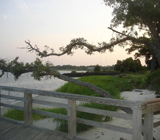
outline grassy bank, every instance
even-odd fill
[[[117,76],[95,76],[81,77],[79,80],[91,83],[105,90],[113,96],[118,99],[120,99],[120,93],[123,91],[130,91],[134,89],[132,88],[145,88],[146,84],[145,80],[146,76],[144,75],[123,75],[119,77]],[[68,93],[84,95],[93,96],[98,96],[100,95],[96,93],[89,89],[88,88],[79,86],[71,83],[68,83],[63,86],[56,91],[60,92],[64,92]],[[103,121],[108,121],[112,118],[109,117],[105,117],[104,119],[104,116],[87,113],[77,111],[77,117],[91,120],[100,122]],[[118,109],[116,107],[104,105],[93,103],[81,103],[80,106],[82,106],[99,109],[115,111]],[[22,120],[24,119],[23,112],[21,111],[10,110],[3,116],[15,119]],[[68,126],[67,121],[59,119],[55,119],[53,120],[57,122],[57,130],[65,132],[69,131],[68,130]],[[38,108],[38,109],[51,112],[67,115],[67,113],[66,109],[61,108],[57,108],[47,109]],[[90,126],[89,126],[81,124],[77,124],[77,130],[78,132],[87,130],[92,127]],[[45,118],[45,116],[36,114],[33,114],[33,120],[37,120]]]

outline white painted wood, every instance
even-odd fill
[[[89,108],[80,106],[77,106],[77,111],[85,112],[90,113],[101,115],[113,117],[121,118],[129,120],[132,120],[132,115],[131,114],[121,113],[113,111],[110,111],[98,109]]]
[[[32,89],[23,88],[11,87],[4,86],[0,86],[0,89],[5,90],[15,91],[20,92],[29,93],[38,95],[47,96],[62,98],[73,100],[77,100],[81,101],[97,103],[110,105],[117,106],[126,107],[130,108],[138,106],[137,105],[137,103],[133,101],[129,101],[123,100],[113,99],[101,97],[95,97],[80,95],[65,93],[58,92],[52,91],[48,91]]]
[[[24,101],[24,98],[22,97],[17,97],[9,95],[1,95],[1,98],[12,99],[17,100]]]
[[[32,103],[42,104],[45,105],[51,106],[55,107],[53,106],[63,108],[68,108],[68,105],[62,103],[58,103],[46,101],[34,99],[32,99]]]
[[[1,103],[1,89],[0,91],[0,105]],[[1,115],[1,104],[0,106],[0,117]]]
[[[11,105],[3,103],[0,103],[0,106],[2,106],[10,108],[19,110],[24,111],[24,108],[19,106]]]
[[[78,118],[77,117],[77,122],[80,123],[93,126],[102,128],[109,129],[114,131],[118,131],[123,133],[132,134],[132,129],[128,128],[120,127],[121,126],[112,125],[105,123],[97,122],[89,120]]]
[[[32,105],[32,94],[28,94],[24,93],[24,124],[25,126],[29,126],[33,124],[33,120]]]
[[[35,113],[47,116],[61,119],[68,120],[68,116],[66,115],[59,114],[45,111],[40,110],[32,109],[33,113]]]
[[[133,111],[132,127],[132,140],[142,140],[142,134],[141,136],[142,129],[141,131],[142,127],[142,110],[134,108]]]
[[[67,111],[69,119],[68,122],[68,134],[70,139],[73,139],[76,135],[76,101],[74,100],[68,100],[68,110]]]
[[[151,113],[147,113],[149,114],[145,114],[144,117],[144,125],[143,129],[144,135],[144,140],[152,140],[153,138],[153,115],[155,114]]]
[[[132,134],[132,139],[135,140],[141,140],[142,138],[142,114],[145,114],[144,123],[143,132],[145,139],[146,140],[152,139],[153,135],[154,134],[149,134],[147,133],[153,131],[153,113],[159,113],[160,109],[160,103],[159,99],[151,100],[153,101],[141,102],[126,101],[122,100],[105,98],[99,97],[95,97],[79,95],[65,93],[50,91],[39,90],[33,89],[20,88],[14,87],[0,86],[1,91],[2,90],[7,90],[19,92],[24,92],[25,94],[24,107],[25,108],[12,105],[5,104],[0,102],[0,106],[3,106],[15,109],[21,110],[25,110],[25,125],[28,125],[27,126],[32,124],[32,112],[44,115],[62,119],[69,120],[68,125],[69,123],[68,129],[69,127],[69,138],[74,138],[76,135],[76,121],[80,123],[113,130],[115,131],[119,131],[125,133]],[[85,102],[89,102],[103,104],[117,106],[131,108],[133,108],[133,115],[128,114],[102,110],[83,107],[77,107],[78,112],[79,111],[108,116],[129,119],[132,117],[133,123],[133,128],[131,129],[111,125],[93,121],[77,118],[76,117],[76,100]],[[68,110],[68,116],[39,110],[32,109],[32,100],[35,104],[36,103],[41,104],[52,106],[56,106],[60,107],[65,108]],[[32,94],[61,98],[68,99],[69,103],[68,102],[69,107],[67,108],[67,107],[68,106],[63,104],[45,101],[35,100],[37,99],[32,99]],[[10,99],[23,100],[21,97],[18,97],[3,95],[0,94],[1,97]],[[160,125],[160,122],[155,122],[154,126]]]

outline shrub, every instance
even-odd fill
[[[71,74],[76,74],[77,73],[74,69],[72,72],[71,70]]]
[[[160,68],[158,69],[154,72],[149,74],[147,77],[146,81],[149,88],[152,89],[159,91],[160,89],[160,85],[159,87],[160,83]]]
[[[110,121],[111,119],[111,117],[107,116],[104,118],[104,116],[90,113],[83,112],[77,111],[77,116],[78,118],[82,118],[85,119],[99,122],[106,121]],[[81,103],[80,106],[92,108],[98,109],[109,110],[116,111],[117,109],[117,107],[106,105],[94,103]],[[53,120],[57,122],[57,125],[56,130],[64,132],[66,132],[67,134],[68,130],[68,122],[67,120],[57,119],[57,118]],[[93,127],[94,126],[84,125],[86,124],[81,124],[77,123],[77,132],[80,132],[85,131]],[[57,112],[55,113],[61,113],[59,114],[67,115],[67,113],[66,109],[64,109],[60,108],[62,109],[57,109]]]
[[[94,69],[94,72],[100,72],[100,66],[98,65],[96,65]]]

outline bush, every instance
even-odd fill
[[[90,113],[83,112],[77,111],[77,116],[78,118],[82,118],[85,119],[99,122],[106,121],[110,121],[111,119],[111,117],[107,116],[104,118],[104,116]],[[117,109],[117,107],[106,105],[94,103],[81,103],[80,106],[91,108],[99,109],[108,110],[116,111]],[[55,119],[53,120],[57,122],[57,125],[56,130],[68,133],[68,121],[66,120],[59,119]],[[93,127],[93,126],[82,124],[77,123],[77,132],[80,132],[85,131]],[[67,111],[64,111],[67,109],[64,109],[60,108],[62,109],[57,109],[57,112],[54,113],[59,113],[65,115],[67,115]]]
[[[94,72],[100,72],[100,66],[98,65],[96,65],[94,69]]]
[[[76,74],[77,73],[74,69],[72,72],[71,70],[71,74]]]
[[[146,81],[149,88],[155,90],[160,91],[160,85],[159,87],[160,83],[160,68],[158,69],[154,72],[149,74],[147,77]]]

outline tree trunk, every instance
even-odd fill
[[[151,72],[152,74],[155,70],[155,53],[153,51],[152,55],[151,68]]]
[[[75,84],[78,85],[89,88],[90,89],[100,95],[107,98],[115,99],[113,96],[104,90],[90,83],[77,80],[67,76],[61,74],[56,70],[53,68],[52,67],[52,71],[51,69],[53,75],[56,77],[65,81],[67,81]],[[132,114],[132,110],[130,108],[120,107],[119,106],[117,107],[123,110],[123,111],[129,114]]]

